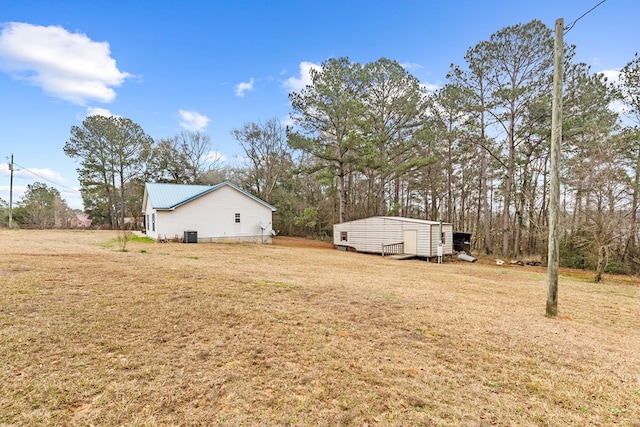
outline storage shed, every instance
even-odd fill
[[[143,198],[143,209],[147,236],[159,241],[178,239],[187,243],[233,241],[243,241],[261,243],[272,243],[272,214],[276,208],[230,182],[224,182],[213,186],[154,183],[146,183]]]
[[[453,253],[453,225],[449,223],[443,223],[419,219],[387,216],[377,216],[341,223],[334,225],[333,238],[335,247],[342,250],[351,248],[359,252],[378,253],[383,255],[400,254],[429,258],[438,256],[438,247],[442,236],[442,255],[449,255]]]

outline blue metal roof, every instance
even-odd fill
[[[201,194],[210,190],[211,186],[199,185],[167,184],[166,183],[146,183],[146,189],[151,206],[155,209],[171,209],[178,205],[194,198]]]
[[[145,190],[150,203],[153,208],[157,210],[170,210],[199,197],[227,185],[248,196],[249,197],[275,211],[275,207],[260,199],[250,193],[230,182],[225,181],[214,186],[161,183],[145,183]]]

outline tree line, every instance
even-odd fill
[[[537,20],[504,28],[467,50],[462,64],[451,64],[445,85],[431,92],[396,61],[384,58],[363,65],[345,58],[330,58],[311,72],[311,84],[290,94],[292,126],[284,126],[278,119],[250,122],[230,132],[245,155],[236,165],[224,165],[209,157],[211,142],[207,135],[188,131],[156,142],[129,118],[90,116],[79,126],[73,126],[64,153],[79,160],[78,172],[85,210],[95,223],[121,229],[128,218],[140,217],[143,186],[145,182],[212,184],[229,179],[278,208],[273,227],[286,235],[331,236],[333,224],[374,215],[396,215],[452,222],[455,230],[473,232],[473,248],[479,252],[507,257],[545,257],[547,245],[550,137],[553,60],[553,31]],[[637,55],[621,70],[619,81],[611,82],[574,58],[575,46],[564,45],[561,243],[561,264],[590,269],[602,264],[612,271],[639,272],[638,213],[640,182],[640,59]]]

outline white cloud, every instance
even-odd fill
[[[415,63],[405,62],[407,63],[402,63],[400,64],[405,70],[410,71],[415,71],[419,69],[423,68],[423,66],[419,64]]]
[[[321,66],[317,64],[310,62],[304,61],[300,63],[299,69],[300,73],[298,77],[291,77],[284,81],[283,86],[288,90],[292,92],[296,92],[301,90],[312,83],[311,76],[311,69],[321,70]]]
[[[287,128],[293,128],[295,124],[293,120],[290,115],[288,115],[285,117],[280,119],[280,122],[283,127]]]
[[[614,101],[610,102],[608,106],[610,110],[616,113],[621,114],[627,114],[630,108],[621,101],[617,100]]]
[[[67,179],[62,176],[58,173],[48,168],[34,168],[24,169],[20,168],[16,165],[14,165],[14,177],[27,179],[44,180],[60,183],[66,183]],[[0,163],[0,176],[9,176],[10,174],[8,163]]]
[[[621,71],[616,69],[610,69],[597,72],[603,75],[607,80],[607,82],[615,86],[620,83],[620,75]],[[612,111],[621,115],[624,115],[628,113],[628,106],[623,102],[619,100],[615,100],[609,103],[609,109]]]
[[[9,185],[4,186],[0,186],[0,198],[4,200],[8,204],[11,197],[10,192],[12,191],[13,195],[13,206],[15,207],[19,201],[20,201],[24,194],[27,190],[27,185],[18,185],[14,184],[12,189]]]
[[[89,107],[87,108],[86,117],[97,115],[100,115],[106,117],[119,117],[112,113],[107,109],[96,107]]]
[[[181,120],[180,125],[187,130],[192,131],[198,131],[203,130],[207,126],[210,121],[209,118],[194,111],[183,110],[179,110],[179,115]]]
[[[0,162],[0,176],[9,176],[10,174],[9,167],[7,163],[2,162],[1,164]]]
[[[71,33],[59,26],[39,26],[26,23],[12,22],[4,25],[0,34],[0,69],[17,79],[25,81],[42,88],[46,94],[83,106],[89,99],[101,102],[112,102],[117,95],[112,87],[120,86],[126,78],[133,77],[128,73],[118,70],[116,62],[110,55],[110,45],[106,42],[94,42],[83,33]]]
[[[63,177],[58,173],[48,168],[39,169],[37,168],[31,168],[27,170],[18,169],[14,170],[14,176],[19,177],[38,180],[39,179],[43,179],[47,181],[61,183],[67,182],[67,179]]]
[[[439,84],[433,83],[421,83],[422,88],[426,91],[430,93],[432,93],[439,89],[441,87]]]
[[[249,82],[242,82],[237,85],[236,86],[236,90],[235,92],[237,97],[243,97],[245,92],[253,90],[254,78],[250,78]]]
[[[212,164],[226,161],[226,157],[221,153],[216,151],[210,151],[205,157],[205,158],[208,162]]]
[[[609,83],[618,83],[618,82],[620,78],[620,70],[616,70],[615,69],[611,70],[604,70],[597,72],[604,75]]]
[[[18,203],[28,189],[26,182],[30,184],[37,182],[41,182],[45,184],[49,187],[58,189],[62,198],[67,202],[68,206],[74,209],[82,209],[84,204],[78,187],[68,187],[69,180],[60,175],[59,173],[47,168],[29,168],[28,170],[20,168],[16,165],[14,172],[14,184],[12,189],[8,185],[0,185],[0,197],[9,203],[11,189],[13,193],[13,197],[14,207]],[[0,163],[0,176],[9,176],[10,172],[7,163]]]

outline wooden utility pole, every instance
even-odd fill
[[[548,260],[548,286],[546,308],[546,316],[555,317],[558,313],[558,279],[559,257],[559,216],[560,194],[560,149],[562,137],[562,96],[563,74],[563,44],[564,22],[563,18],[558,18],[555,23],[554,56],[553,92],[552,115],[551,146],[551,171],[550,184],[549,217]]]
[[[9,204],[9,229],[12,229],[12,217],[13,195],[13,179],[14,169],[13,154],[11,154],[11,157],[9,165],[10,175],[10,194],[9,199],[10,197]]]

